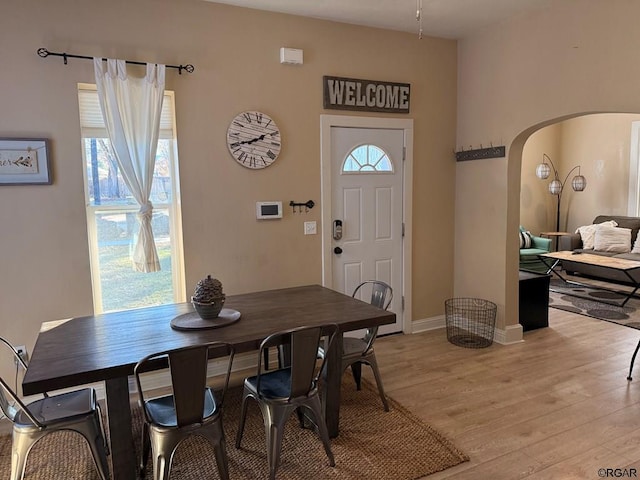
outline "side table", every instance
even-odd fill
[[[549,289],[551,275],[520,270],[519,273],[519,322],[522,326],[524,332],[539,328],[548,327]]]
[[[558,245],[558,241],[559,237],[566,235],[570,235],[570,233],[568,232],[542,232],[541,231],[540,236],[545,237],[553,239],[552,240],[553,251],[557,251]]]

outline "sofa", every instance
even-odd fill
[[[521,240],[523,235],[527,235],[530,240],[530,245],[526,246],[522,240],[521,243],[519,262],[519,269],[521,270],[539,272],[545,272],[549,269],[538,257],[539,254],[550,252],[551,243],[551,239],[532,235],[521,226],[520,227]]]
[[[598,245],[594,244],[594,248],[585,248],[582,236],[582,231],[591,226],[580,227],[581,232],[561,236],[558,241],[558,250],[565,251],[569,250],[584,253],[614,257],[625,259],[640,261],[640,244],[636,247],[636,241],[640,227],[640,217],[617,216],[607,215],[599,215],[594,220],[592,225],[599,225],[604,223],[614,221],[618,228],[630,230],[630,241],[629,246],[630,250],[625,252],[617,251],[621,249],[606,250],[595,248]],[[575,274],[612,281],[624,283],[630,283],[628,278],[622,271],[609,270],[579,263],[563,260],[562,265],[564,271],[569,274]]]

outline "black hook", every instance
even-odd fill
[[[301,213],[301,208],[304,207],[306,212],[315,206],[315,202],[312,200],[302,203],[294,202],[292,199],[289,204],[292,208],[294,213],[296,213],[296,207],[298,207],[298,213]]]

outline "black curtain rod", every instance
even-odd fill
[[[51,55],[63,57],[64,63],[66,66],[68,58],[72,58],[87,59],[92,60],[94,57],[62,53],[49,52],[46,48],[38,48],[37,53],[40,57],[44,58]],[[195,67],[191,64],[186,65],[166,65],[166,68],[173,68],[178,69],[178,73],[181,74],[184,69],[187,73],[193,73]],[[133,61],[126,60],[126,64],[145,65],[147,64],[143,62]],[[107,60],[106,58],[102,58],[103,62]]]

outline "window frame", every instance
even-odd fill
[[[394,161],[385,149],[378,145],[370,143],[365,143],[354,146],[347,154],[342,162],[340,174],[349,175],[358,174],[381,175],[388,174],[393,175],[395,171]],[[373,170],[362,168],[365,166],[373,166],[369,161],[370,159],[370,147],[373,147],[381,151],[383,154],[378,161],[378,164],[382,159],[384,157],[390,166],[390,170],[378,170],[374,165]],[[367,163],[363,165],[358,161],[353,153],[364,147],[367,151]],[[346,170],[345,168],[347,163],[353,157],[353,161],[360,165],[359,170]]]
[[[167,209],[169,213],[171,253],[171,272],[173,295],[173,301],[178,304],[186,301],[184,262],[180,189],[177,143],[177,132],[175,118],[175,92],[165,89],[163,102],[170,102],[171,131],[163,130],[158,138],[170,140],[169,156],[172,196],[171,202],[164,203],[154,202],[154,209]],[[92,204],[89,194],[89,184],[85,140],[91,138],[108,138],[105,128],[84,127],[80,121],[81,134],[80,139],[86,219],[93,297],[94,313],[104,313],[102,297],[102,290],[98,242],[97,215],[110,212],[127,213],[136,213],[140,210],[138,204],[126,205],[98,205]],[[78,83],[78,95],[82,92],[98,92],[95,84]],[[80,114],[80,103],[77,108]]]

